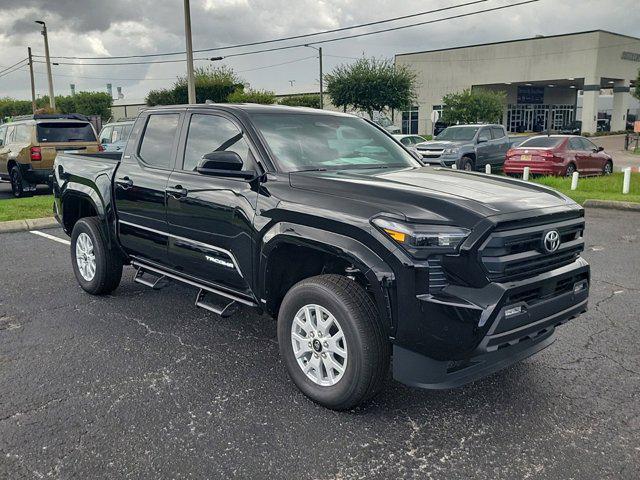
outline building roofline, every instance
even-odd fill
[[[468,48],[497,45],[535,40],[540,40],[563,37],[596,33],[604,33],[640,41],[640,38],[628,35],[616,33],[606,30],[597,29],[591,30],[552,35],[538,36],[516,39],[478,44],[464,45],[462,46],[420,51],[400,53],[395,55],[395,57],[411,55],[449,51]]]

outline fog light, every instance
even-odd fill
[[[517,306],[505,310],[505,314],[504,312],[505,317],[508,317],[522,313],[522,306]]]
[[[576,294],[583,291],[587,289],[587,282],[585,281],[580,282],[575,284],[574,285],[573,291],[575,295]]]

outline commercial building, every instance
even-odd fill
[[[417,74],[419,87],[417,101],[412,108],[396,116],[396,123],[407,133],[432,133],[431,111],[442,112],[444,95],[470,88],[480,88],[506,92],[506,102],[502,122],[510,132],[546,130],[549,121],[555,130],[571,124],[575,120],[582,122],[582,131],[592,133],[598,129],[598,118],[603,118],[599,101],[601,90],[612,94],[612,103],[608,113],[607,128],[613,131],[625,129],[629,115],[638,115],[637,106],[630,93],[640,68],[640,38],[598,30],[585,32],[547,36],[437,50],[397,54],[394,61],[399,65],[409,65]],[[580,92],[580,110],[578,111],[578,92]]]

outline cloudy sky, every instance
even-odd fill
[[[184,51],[183,0],[0,0],[0,71],[26,57],[27,46],[31,46],[35,54],[44,55],[43,41],[34,20],[45,20],[49,29],[51,56],[102,57]],[[640,37],[640,11],[637,0],[541,0],[535,3],[484,14],[355,39],[323,44],[325,73],[338,64],[352,61],[359,56],[391,57],[397,53],[588,30],[599,29]],[[321,31],[415,13],[471,1],[462,0],[191,0],[193,39],[194,49],[213,48]],[[76,84],[77,90],[106,90],[106,82],[122,88],[127,99],[142,99],[150,89],[169,86],[174,78],[185,73],[185,63],[106,66],[78,65],[54,65],[55,94],[70,94],[70,83]],[[318,73],[316,52],[309,48],[299,47],[287,50],[228,58],[221,62],[231,67],[254,88],[267,89],[280,93],[317,90]],[[428,20],[518,2],[522,0],[489,0],[483,3],[447,12],[314,38],[320,39]],[[0,78],[0,97],[30,98],[27,67]],[[36,90],[40,95],[47,92],[44,64],[37,63],[36,68]],[[264,47],[250,47],[194,55],[199,58],[249,51]],[[146,58],[146,60],[179,59],[184,56]],[[297,40],[268,46],[297,44],[305,41]],[[211,64],[208,60],[198,60],[195,65]],[[67,62],[96,62],[88,60],[67,60]],[[145,59],[132,59],[119,62],[141,61]]]

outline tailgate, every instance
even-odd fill
[[[54,143],[48,143],[40,144],[42,159],[40,162],[33,162],[34,168],[48,169],[53,167],[53,163],[58,153],[78,153],[82,154],[87,153],[95,153],[99,151],[99,143],[95,142],[76,142]]]

